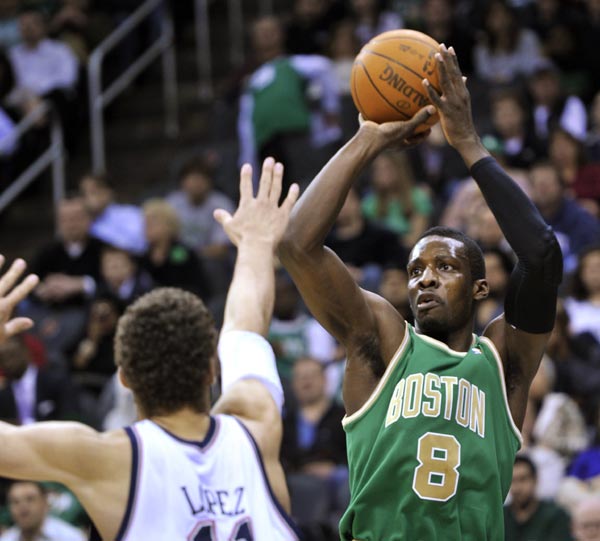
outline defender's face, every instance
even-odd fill
[[[444,334],[458,329],[467,324],[473,313],[473,290],[469,263],[463,243],[457,240],[438,236],[429,236],[419,241],[412,250],[407,268],[409,297],[411,309],[415,317],[415,322],[418,330],[427,334]]]

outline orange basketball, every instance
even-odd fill
[[[422,79],[427,78],[435,90],[440,91],[436,63],[434,56],[438,50],[439,45],[434,39],[418,31],[404,29],[385,32],[375,37],[363,47],[354,62],[351,78],[351,91],[354,103],[364,118],[379,123],[409,119],[424,106],[428,105],[430,101],[422,85]],[[437,113],[427,121],[427,127],[435,124],[439,119]]]

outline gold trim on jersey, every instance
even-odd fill
[[[504,399],[507,415],[512,429],[517,437],[521,447],[523,446],[523,439],[520,431],[514,421],[509,405],[506,387],[503,364],[499,354],[494,343],[487,337],[480,337],[480,341],[484,342],[490,349],[496,361],[499,373],[501,384],[502,392]]]
[[[409,328],[409,323],[405,321],[405,334],[399,347],[393,356],[377,386],[363,405],[355,412],[349,416],[345,415],[342,420],[342,424],[344,427],[362,417],[371,407],[375,402],[380,394],[394,369],[403,355],[409,342],[410,335]]]

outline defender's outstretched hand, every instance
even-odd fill
[[[240,177],[240,202],[238,208],[233,216],[223,209],[216,209],[213,216],[223,227],[230,240],[237,246],[244,239],[271,245],[274,250],[279,243],[288,224],[291,211],[299,196],[299,188],[297,184],[292,184],[286,197],[281,206],[278,204],[282,189],[283,165],[275,162],[273,158],[268,158],[264,161],[257,196],[253,197],[252,182],[252,169],[250,165],[246,164],[242,167]]]
[[[25,261],[17,258],[6,273],[0,277],[0,344],[5,342],[8,338],[26,330],[33,326],[33,322],[30,318],[19,317],[11,319],[12,312],[18,303],[27,297],[30,292],[35,288],[39,281],[37,275],[29,275],[20,283],[16,285],[25,270],[26,266]],[[0,255],[0,267],[4,264],[5,258]]]

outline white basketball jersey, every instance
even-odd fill
[[[254,440],[242,423],[228,415],[212,416],[209,430],[203,442],[182,440],[148,419],[126,428],[133,450],[132,477],[127,509],[116,541],[283,541],[298,540],[299,536],[293,524],[275,499],[267,478],[261,456]]]

